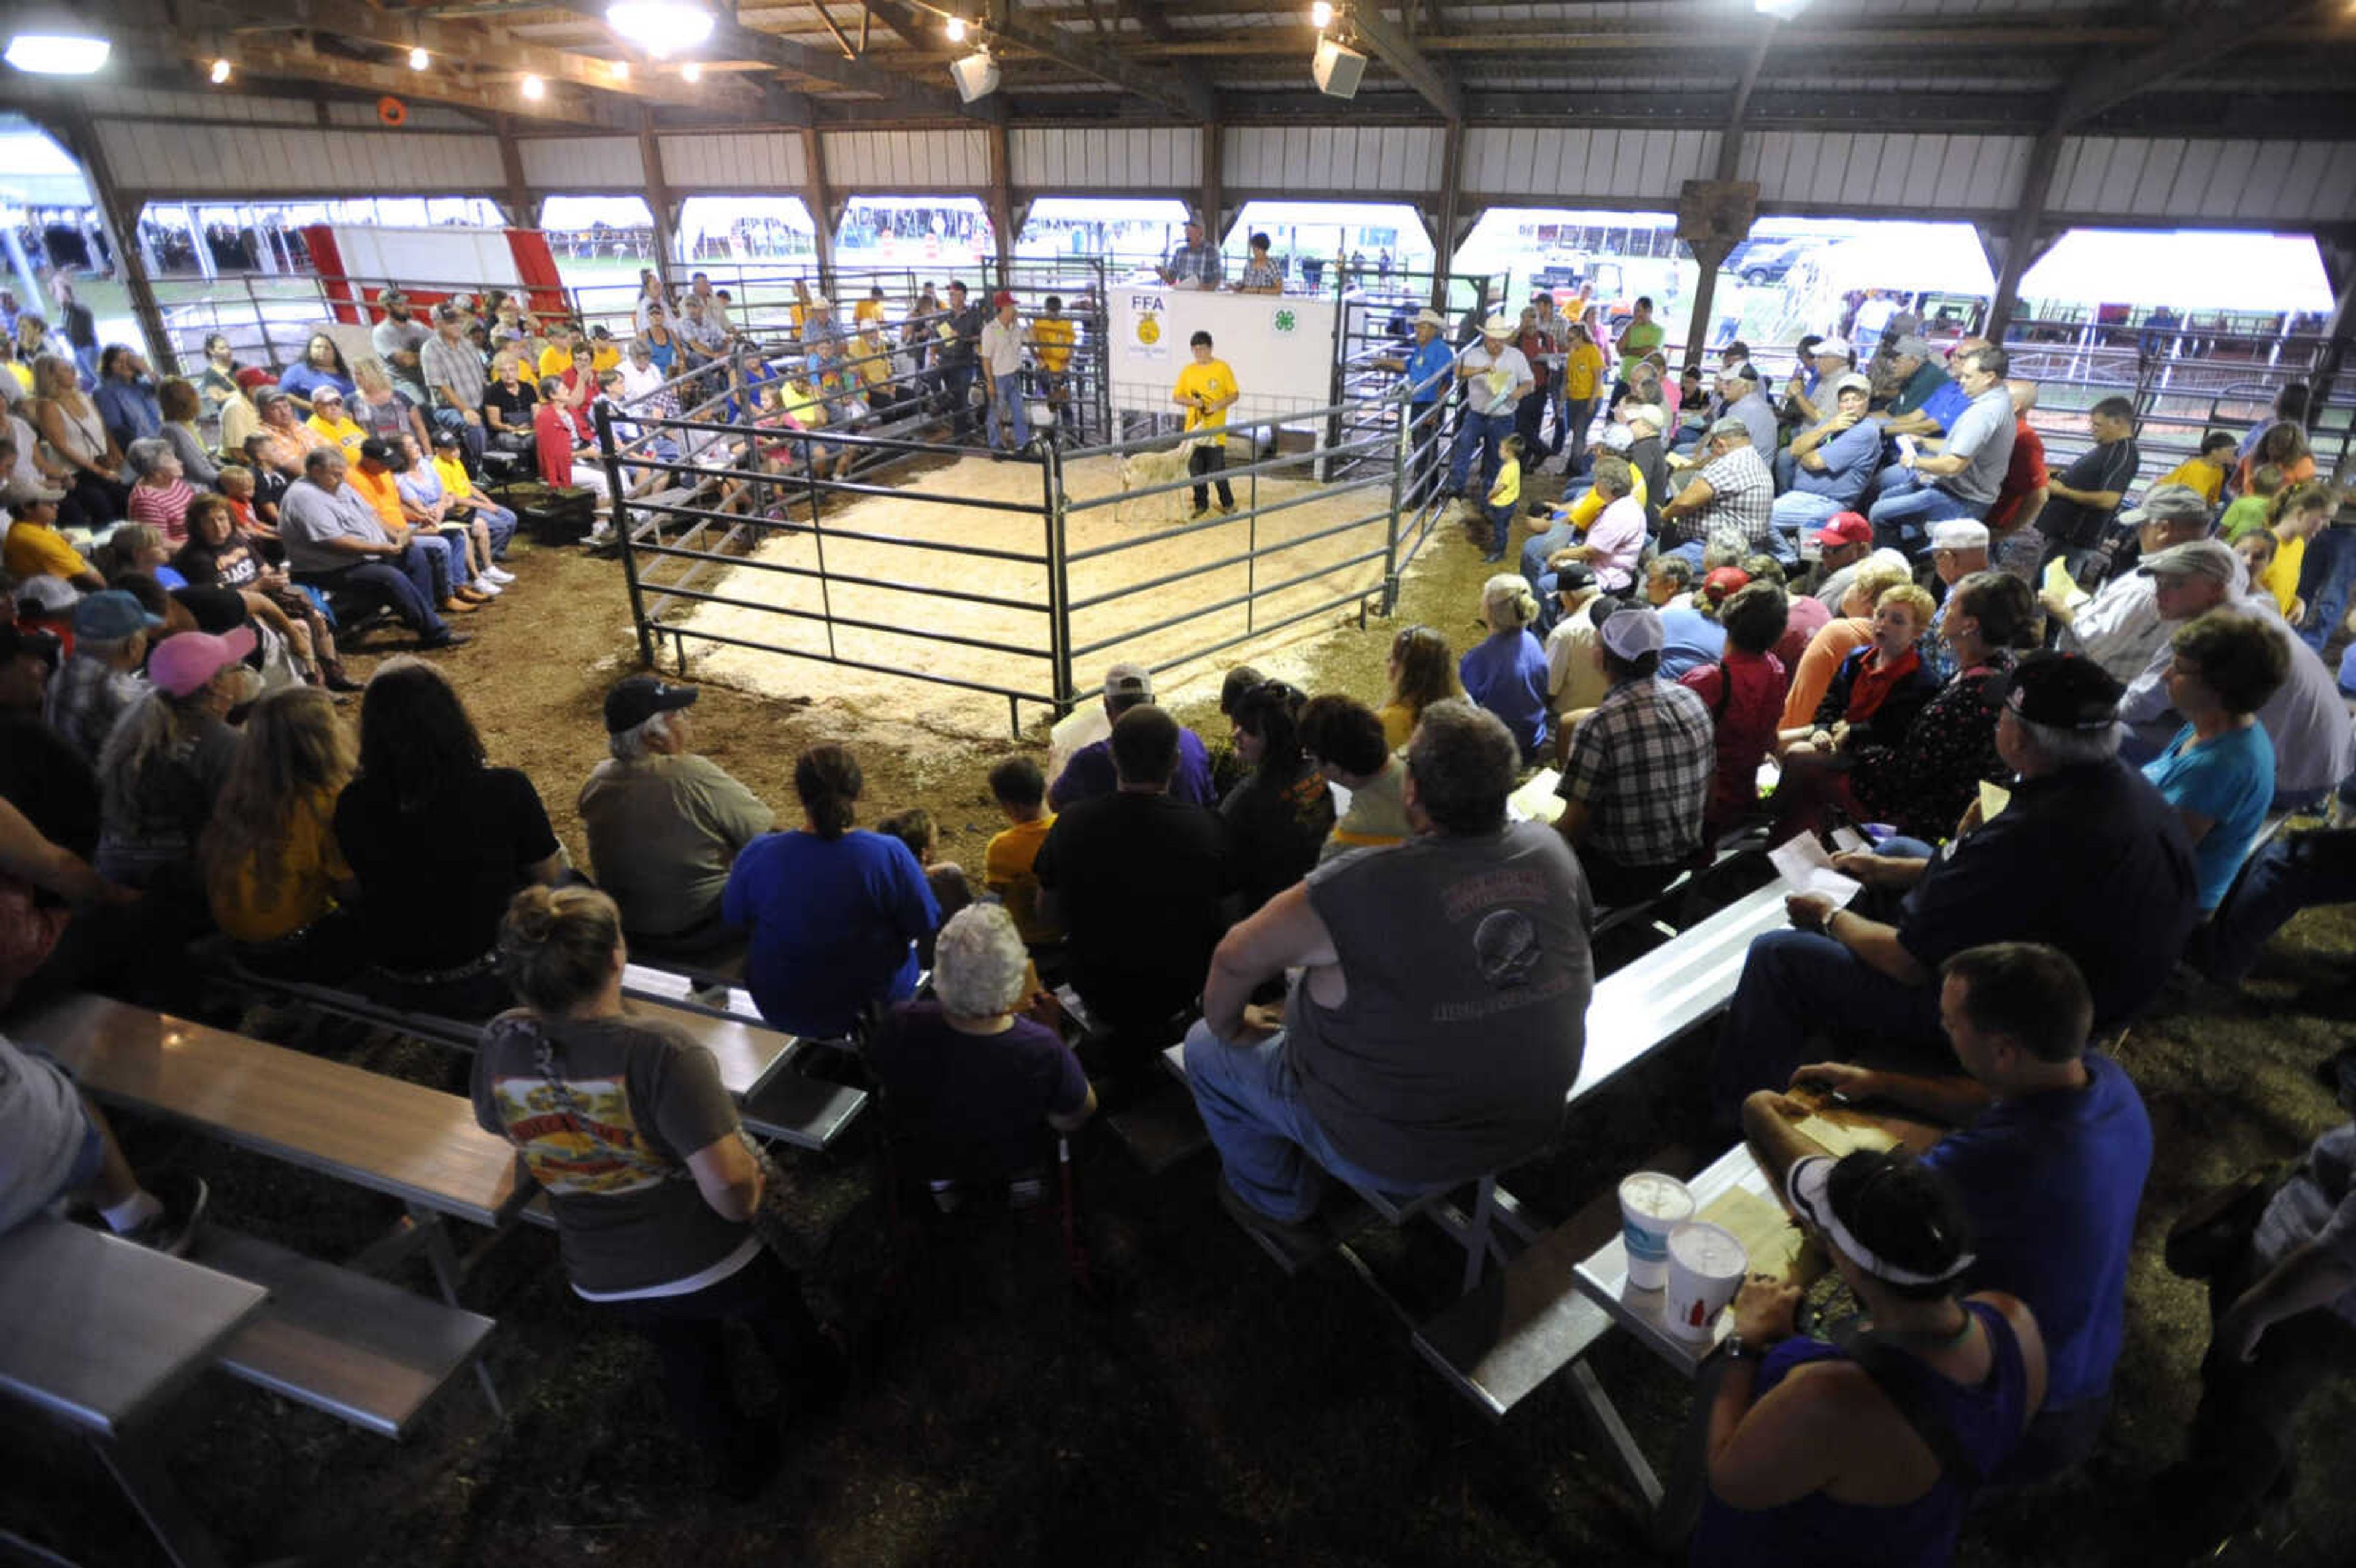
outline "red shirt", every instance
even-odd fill
[[[2041,440],[2024,417],[2017,416],[2015,438],[2005,479],[1985,518],[1992,534],[2000,535],[2008,531],[2026,497],[2046,483],[2047,463]]]
[[[1786,632],[1771,651],[1781,663],[1787,674],[1796,671],[1810,642],[1834,617],[1834,612],[1811,595],[1796,594],[1790,597]]]
[[[1697,693],[1714,715],[1715,763],[1706,822],[1713,834],[1744,816],[1757,801],[1757,771],[1776,738],[1787,686],[1783,664],[1772,654],[1751,654],[1729,643],[1721,660],[1695,667],[1679,677],[1679,683]],[[1730,692],[1721,685],[1721,668],[1732,686]]]
[[[541,479],[552,487],[566,488],[573,484],[573,447],[570,420],[551,401],[541,401],[533,413],[537,453]]]

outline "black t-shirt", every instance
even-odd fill
[[[2064,473],[2062,483],[2073,489],[2090,492],[2115,492],[2123,496],[2132,485],[2139,467],[2139,452],[2132,438],[2095,445],[2073,462]],[[2102,510],[2055,496],[2050,497],[2036,517],[2036,528],[2051,540],[2075,548],[2091,549],[2099,543],[2116,509]]]
[[[1033,869],[1041,888],[1057,895],[1067,928],[1073,980],[1090,1011],[1114,1021],[1143,1024],[1160,1020],[1191,1003],[1203,988],[1212,951],[1225,932],[1220,900],[1237,885],[1226,826],[1212,811],[1163,795],[1118,793],[1076,803],[1059,815],[1038,851]]]
[[[336,837],[361,888],[361,909],[371,960],[388,970],[414,975],[458,969],[490,952],[509,899],[527,880],[527,870],[560,849],[537,793],[525,774],[514,769],[483,768],[450,780],[418,809],[402,812],[388,785],[363,774],[346,787],[337,801],[333,820]]]
[[[26,816],[41,835],[87,860],[93,855],[99,834],[101,795],[94,770],[85,757],[37,715],[16,709],[0,709],[0,795]]]
[[[536,389],[530,383],[519,381],[512,390],[500,382],[494,381],[487,386],[484,394],[484,408],[486,414],[494,410],[498,411],[502,430],[530,434],[533,428],[533,411],[539,400]]]
[[[1966,947],[1998,941],[2042,942],[2068,953],[2085,975],[2098,1021],[2121,1021],[2137,1012],[2166,981],[2198,917],[2193,855],[2179,815],[2139,772],[2115,761],[2071,767],[2016,784],[2003,814],[1952,844],[1904,899],[1896,933],[1901,945],[1928,970]]]
[[[243,588],[257,580],[262,565],[252,543],[241,532],[233,531],[230,539],[219,546],[209,544],[192,537],[175,556],[172,563],[193,588],[215,587]]]
[[[1257,770],[1239,782],[1221,804],[1221,814],[1228,827],[1247,913],[1301,879],[1314,865],[1335,820],[1332,791],[1321,774],[1305,762],[1290,780],[1273,782]]]

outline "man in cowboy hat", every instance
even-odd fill
[[[1467,347],[1456,359],[1456,378],[1464,384],[1465,400],[1445,494],[1463,497],[1475,447],[1483,455],[1479,496],[1487,496],[1500,466],[1499,443],[1512,431],[1517,402],[1536,386],[1534,372],[1525,355],[1511,342],[1520,327],[1517,315],[1500,311],[1483,321],[1481,343]]]
[[[1376,360],[1375,368],[1402,374],[1408,391],[1409,437],[1414,453],[1410,488],[1404,501],[1419,505],[1437,465],[1441,445],[1442,405],[1452,386],[1456,354],[1445,339],[1446,319],[1436,310],[1427,307],[1415,315],[1412,330],[1415,347],[1404,356]]]

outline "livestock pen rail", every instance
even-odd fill
[[[1227,430],[1243,461],[1199,482],[1230,486],[1234,506],[1194,512],[1188,443],[1128,443],[1072,449],[1048,433],[1012,461],[994,459],[943,430],[959,415],[921,388],[908,409],[861,427],[803,429],[724,419],[716,397],[679,416],[600,411],[599,432],[641,659],[650,667],[667,648],[682,670],[788,698],[820,691],[863,707],[898,705],[974,729],[972,704],[996,699],[1018,733],[1024,704],[1066,711],[1096,662],[1127,657],[1190,677],[1229,651],[1268,652],[1347,615],[1390,611],[1401,571],[1440,516],[1433,484],[1414,482],[1417,452],[1440,440],[1436,411],[1411,421],[1403,397],[1385,393],[1378,419],[1359,403],[1304,410]],[[1262,451],[1258,441],[1277,427],[1319,432],[1364,419],[1367,432],[1342,444]],[[909,681],[941,688],[932,709],[910,694]]]

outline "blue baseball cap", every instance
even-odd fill
[[[71,624],[76,637],[112,642],[128,636],[134,632],[157,628],[166,624],[163,617],[148,613],[133,594],[122,590],[108,590],[87,595],[75,608]]]

